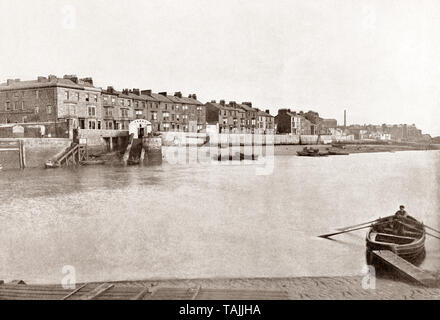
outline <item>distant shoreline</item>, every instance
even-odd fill
[[[324,152],[327,148],[348,152],[349,154],[362,153],[375,153],[386,152],[409,151],[425,151],[440,150],[440,145],[413,145],[405,145],[389,144],[391,145],[383,144],[341,144],[341,147],[334,147],[331,145],[275,145],[275,155],[296,155],[296,152],[301,150],[305,147],[309,147],[316,148]]]

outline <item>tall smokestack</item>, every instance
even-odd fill
[[[346,123],[347,125],[346,120],[346,110],[344,110],[344,130],[346,127]]]

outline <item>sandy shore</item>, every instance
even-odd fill
[[[410,299],[430,299],[440,300],[440,285],[436,288],[428,288],[404,282],[388,279],[380,278],[376,279],[375,288],[364,289],[362,285],[363,280],[363,276],[353,276],[349,277],[308,277],[286,278],[251,278],[229,279],[199,279],[177,280],[138,281],[116,282],[115,285],[120,286],[128,286],[151,287],[152,290],[159,288],[195,288],[200,287],[204,289],[252,290],[262,290],[283,291],[287,292],[289,299],[297,300],[318,299],[393,299],[401,300]]]

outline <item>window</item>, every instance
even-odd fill
[[[113,122],[110,122],[110,120],[107,124],[107,128],[109,129],[113,129]]]
[[[164,123],[163,126],[164,131],[169,131],[170,124],[168,123]]]
[[[34,108],[34,113],[37,114],[39,113],[39,108],[40,107],[36,106]]]
[[[103,101],[106,103],[108,101],[108,97],[107,96],[103,96]]]
[[[153,120],[157,120],[157,112],[152,112],[151,115],[151,119]]]
[[[182,115],[182,119],[185,120],[189,119],[188,118],[188,115]]]
[[[95,106],[89,106],[88,109],[88,115],[91,116],[95,116],[96,114],[96,110]]]
[[[169,116],[170,116],[169,112],[163,112],[163,119],[164,121],[168,121],[169,120]]]
[[[70,96],[70,95],[69,91],[66,91],[64,92],[65,96],[65,100],[69,100]]]
[[[18,110],[18,101],[14,101],[13,110]]]
[[[21,109],[24,110],[25,108],[25,103],[23,100],[21,103]]]
[[[47,114],[52,114],[52,106],[47,106]]]
[[[113,112],[112,108],[105,108],[105,116],[112,116],[112,110]]]
[[[197,106],[197,110],[200,111],[202,111],[202,107],[201,106]]]
[[[39,99],[39,90],[37,90],[36,89],[35,94],[36,99]]]
[[[80,99],[80,95],[77,91],[75,94],[75,98],[78,102]]]
[[[111,100],[112,104],[115,104],[116,100],[115,97],[112,97]]]
[[[95,93],[94,98],[94,102],[98,102],[98,97]]]
[[[182,110],[188,110],[188,106],[187,105],[183,105],[182,108]]]
[[[90,100],[90,96],[89,93],[86,93],[85,97],[85,101],[89,102],[88,101]]]
[[[136,110],[136,115],[142,115],[143,113],[143,111],[141,110]]]
[[[95,121],[89,121],[89,129],[95,129]]]
[[[98,121],[97,124],[97,129],[100,130],[101,128],[101,121]]]
[[[121,117],[128,117],[128,109],[121,109]]]
[[[177,110],[179,110],[179,105],[176,105],[175,108]]]
[[[23,116],[22,118],[22,122],[25,123],[27,119],[27,116]]]
[[[179,121],[180,121],[180,115],[178,114],[176,114],[176,120]]]

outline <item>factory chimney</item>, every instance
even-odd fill
[[[346,121],[346,110],[344,110],[344,129],[345,129],[347,124]]]

